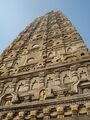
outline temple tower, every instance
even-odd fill
[[[82,120],[80,119],[89,120],[90,114],[90,53],[82,38],[70,21],[62,12],[56,12],[52,11],[38,18],[37,18],[19,34],[8,48],[6,48],[0,57],[0,120],[39,120],[59,120],[63,119],[68,120],[68,119],[73,120],[75,119]]]

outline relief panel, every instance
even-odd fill
[[[78,69],[79,78],[82,79],[84,79],[88,77],[87,68],[86,67],[82,67]]]
[[[16,91],[21,92],[25,92],[29,90],[29,81],[25,80],[20,80],[17,84],[17,86]]]
[[[48,88],[52,88],[53,87],[55,83],[54,82],[54,74],[47,74],[45,78],[46,86]]]
[[[62,81],[63,84],[67,84],[71,82],[71,75],[70,71],[65,71],[61,73],[61,77]]]
[[[30,89],[33,90],[41,88],[40,87],[39,81],[39,77],[35,77],[31,79]]]
[[[5,84],[4,86],[3,93],[5,94],[13,92],[12,91],[12,84],[13,83],[9,82]]]

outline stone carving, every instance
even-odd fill
[[[0,119],[3,120],[31,120],[37,120],[42,119],[46,120],[51,119],[61,119],[63,118],[73,120],[74,118],[79,120],[82,119],[89,120],[90,110],[90,71],[90,53],[83,41],[80,35],[77,31],[72,25],[70,21],[60,12],[55,12],[51,11],[44,16],[38,18],[28,26],[27,26],[25,30],[21,32],[11,45],[4,51],[0,57]]]
[[[80,72],[80,78],[82,79],[83,78],[87,78],[87,72],[83,70]]]
[[[50,112],[50,109],[49,108],[45,108],[44,110],[43,108],[44,119],[50,119],[50,114],[49,116]]]
[[[16,91],[20,92],[24,92],[29,90],[29,83],[26,79],[26,81],[22,80],[18,82],[17,85],[17,90]]]
[[[10,81],[8,84],[7,82],[4,86],[3,93],[11,93],[12,91],[11,87],[12,83]]]
[[[80,78],[81,79],[87,78],[87,69],[84,67],[80,68],[78,70]]]
[[[6,101],[5,105],[6,107],[10,107],[12,105],[12,101],[8,100],[9,101]]]
[[[46,93],[45,90],[41,90],[40,93],[39,97],[40,95],[40,101],[44,101],[46,97]]]
[[[36,120],[37,111],[32,111],[31,110],[30,115],[31,120]]]
[[[90,115],[90,103],[86,103],[85,105],[87,110],[87,115]]]
[[[70,79],[68,75],[66,73],[63,79],[64,84],[68,83],[69,81],[70,83]]]
[[[58,106],[57,109],[57,118],[61,118],[64,117],[64,110],[63,106]]]
[[[18,119],[20,120],[24,120],[24,117],[25,113],[23,112],[19,112],[18,115]]]
[[[31,84],[31,88],[30,86],[31,90],[38,89],[39,89],[40,84],[39,83],[39,78],[37,77],[33,78],[32,77]]]
[[[48,87],[48,88],[53,86],[54,84],[54,74],[50,74],[46,75],[46,87]]]
[[[76,71],[73,71],[71,72],[72,76],[72,81],[77,81],[79,79],[78,75]]]
[[[13,118],[13,113],[11,112],[9,113],[8,113],[6,117],[7,119],[8,120],[12,120]]]
[[[7,69],[4,65],[1,69],[0,67],[0,76],[7,76],[8,74],[8,67]]]
[[[90,88],[83,88],[82,93],[90,93]]]

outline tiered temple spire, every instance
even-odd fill
[[[62,119],[69,116],[71,120],[73,120],[74,115],[78,120],[80,120],[85,116],[85,120],[89,119],[90,111],[90,53],[87,48],[82,38],[70,21],[62,12],[55,12],[53,11],[48,13],[43,16],[36,19],[28,26],[23,30],[7,49],[6,48],[0,57],[0,118],[1,120],[5,119],[10,120],[14,119],[15,120],[35,120]]]

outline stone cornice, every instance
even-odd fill
[[[62,105],[64,106],[67,105],[76,104],[80,105],[78,104],[83,104],[84,102],[84,104],[90,101],[90,94],[80,94],[80,95],[65,97],[64,97],[53,99],[48,99],[44,101],[40,102],[42,101],[40,101],[26,102],[25,104],[25,102],[20,104],[16,104],[8,107],[4,106],[0,106],[0,110],[2,111],[3,110],[12,110],[19,109],[17,110],[22,109],[26,109],[24,108],[29,109],[36,109],[37,107],[37,109],[49,106],[51,108],[58,105]]]

